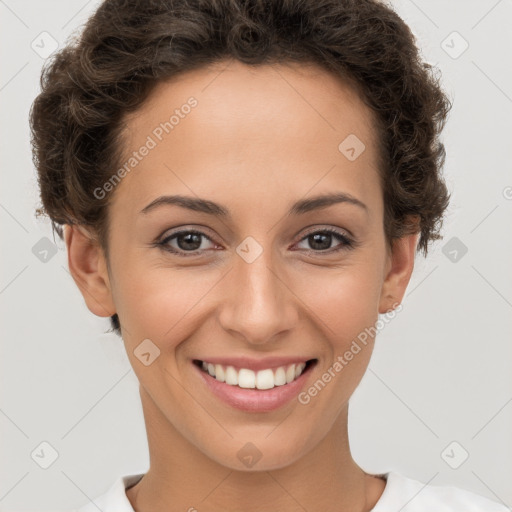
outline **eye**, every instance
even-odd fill
[[[215,246],[210,238],[202,232],[193,230],[183,230],[170,235],[165,238],[156,245],[160,246],[163,250],[182,256],[192,256],[203,250],[207,249],[203,243],[205,239]],[[171,241],[175,243],[175,245],[171,245]]]
[[[342,233],[332,228],[327,228],[311,232],[302,238],[300,242],[306,241],[312,249],[305,249],[309,252],[320,253],[324,252],[331,253],[346,249],[351,249],[355,247],[355,242]],[[332,249],[332,243],[337,240],[341,242]]]
[[[198,255],[203,251],[210,249],[214,249],[218,247],[205,233],[195,230],[182,230],[171,234],[155,244],[161,248],[161,249],[176,255],[185,257]],[[320,230],[312,231],[300,240],[299,244],[306,242],[311,248],[305,248],[306,252],[320,254],[330,254],[344,249],[348,250],[356,247],[356,242],[343,233],[331,228],[325,228]],[[340,243],[332,248],[332,243],[337,241]],[[211,244],[210,248],[207,244]]]

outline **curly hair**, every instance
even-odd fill
[[[227,59],[236,59],[248,65],[291,63],[315,64],[350,83],[374,114],[379,144],[379,172],[384,198],[384,232],[388,243],[407,234],[420,233],[417,249],[427,255],[429,243],[442,237],[439,233],[450,196],[440,173],[445,159],[445,150],[439,136],[452,105],[440,86],[440,78],[430,64],[423,61],[411,30],[391,7],[377,0],[105,0],[88,20],[82,32],[47,62],[41,74],[41,92],[34,101],[30,114],[33,158],[37,171],[42,205],[35,214],[50,216],[53,231],[63,238],[62,226],[66,224],[84,224],[92,227],[108,259],[108,206],[112,193],[98,199],[93,191],[104,184],[119,165],[122,151],[122,121],[124,115],[139,108],[158,82]],[[118,314],[111,316],[112,329],[121,336]]]

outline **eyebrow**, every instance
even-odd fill
[[[212,215],[224,218],[231,218],[231,214],[228,209],[214,202],[204,199],[178,195],[167,196],[167,195],[158,197],[141,210],[140,214],[146,214],[160,206],[167,205],[176,205],[187,209]],[[347,193],[338,193],[320,195],[307,199],[301,200],[292,205],[287,215],[299,215],[336,204],[342,203],[354,205],[362,209],[368,214],[368,208],[362,201]]]

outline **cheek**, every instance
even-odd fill
[[[315,327],[320,330],[327,344],[326,359],[323,363],[316,381],[300,395],[299,400],[311,414],[311,418],[322,417],[323,435],[328,431],[336,420],[340,411],[350,398],[366,371],[373,351],[375,330],[373,328],[378,318],[378,306],[380,294],[378,265],[370,265],[358,267],[344,268],[333,278],[318,279],[314,291],[309,293],[308,307],[315,313],[312,317],[317,319]]]
[[[177,351],[188,346],[187,340],[193,339],[196,332],[205,320],[204,315],[208,315],[208,291],[213,288],[219,277],[197,272],[178,271],[161,267],[140,272],[127,273],[117,289],[120,300],[118,310],[121,325],[126,324],[128,332],[123,334],[125,349],[139,381],[156,403],[179,403],[183,398],[173,376],[179,375],[181,358],[177,358]],[[155,358],[147,367],[137,354],[148,352]],[[173,414],[173,423],[180,422],[177,410]],[[157,346],[159,351],[145,341],[148,339]]]
[[[187,337],[199,325],[195,316],[207,306],[209,298],[208,293],[222,277],[222,273],[183,269],[179,271],[162,265],[141,271],[142,266],[137,269],[130,270],[128,266],[124,266],[124,271],[118,280],[115,301],[121,324],[125,323],[134,342],[139,339],[150,338],[163,348],[171,348]]]
[[[310,279],[305,283],[298,295],[306,299],[304,301],[313,312],[318,320],[318,326],[325,333],[326,339],[330,340],[333,348],[341,349],[367,327],[374,324],[378,317],[378,308],[381,288],[378,265],[355,265],[338,270],[327,271],[323,270],[317,274],[316,278]]]

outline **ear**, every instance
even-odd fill
[[[420,233],[408,235],[401,238],[393,240],[391,249],[388,253],[386,265],[386,273],[382,287],[378,313],[383,314],[393,309],[402,302],[403,297],[413,271],[417,244]]]
[[[102,317],[112,316],[116,311],[112,296],[110,283],[104,253],[97,239],[85,227],[78,225],[64,225],[64,236],[67,249],[69,271],[82,294],[89,310],[96,315]]]

